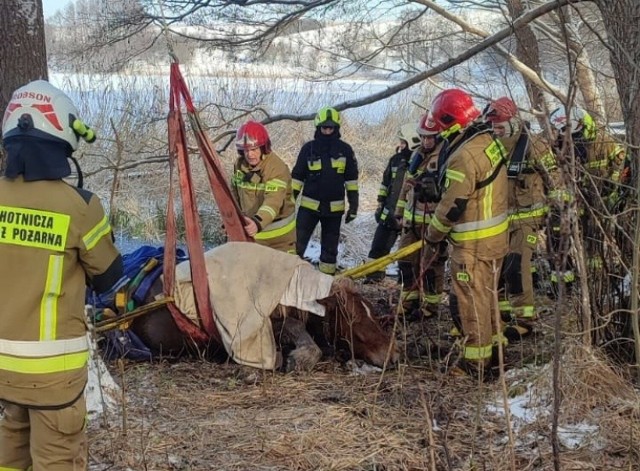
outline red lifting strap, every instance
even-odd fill
[[[210,338],[221,340],[214,319],[214,312],[210,301],[201,230],[186,141],[185,124],[182,115],[182,103],[184,99],[189,120],[196,138],[201,156],[204,163],[212,192],[219,209],[229,241],[251,241],[244,231],[243,218],[239,208],[234,200],[218,156],[213,147],[202,125],[194,106],[188,89],[179,69],[179,63],[172,63],[170,78],[170,108],[168,118],[169,162],[170,179],[167,210],[167,223],[163,273],[165,294],[172,296],[175,283],[176,248],[177,244],[173,176],[174,169],[177,163],[181,198],[184,212],[186,235],[196,307],[199,314],[201,330],[194,324],[171,303],[169,307],[179,328],[197,342],[206,342]]]

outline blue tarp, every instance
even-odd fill
[[[157,259],[159,263],[144,278],[136,290],[132,293],[131,298],[134,302],[134,307],[142,305],[148,291],[155,280],[162,274],[164,257],[164,247],[142,246],[133,252],[123,255],[124,276],[106,293],[98,294],[91,290],[87,290],[86,303],[98,309],[109,308],[115,311],[115,293],[131,282],[152,258]],[[105,358],[109,360],[117,358],[126,358],[134,360],[144,360],[148,361],[152,359],[151,351],[132,331],[116,329],[105,333],[106,343],[103,348]],[[186,253],[181,249],[176,249],[176,261],[179,263],[188,259]]]

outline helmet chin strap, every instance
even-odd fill
[[[72,161],[75,167],[77,175],[77,187],[79,188],[83,188],[83,174],[80,167],[78,160],[74,157],[72,156],[67,157]]]
[[[514,136],[518,134],[520,130],[520,124],[518,120],[514,119],[510,119],[502,122],[495,123],[494,126],[502,126],[504,129],[504,137],[509,138]]]

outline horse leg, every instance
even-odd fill
[[[322,355],[322,351],[315,343],[307,331],[304,323],[300,320],[290,317],[274,320],[274,333],[277,341],[280,345],[285,344],[293,344],[296,348],[290,352],[286,359],[285,372],[298,371],[310,371],[318,362]]]
[[[328,357],[333,357],[335,354],[335,345],[329,341],[325,327],[325,322],[331,322],[331,320],[327,320],[319,316],[313,314],[309,314],[306,326],[306,329],[309,333],[316,344],[318,345],[322,352],[323,356]]]

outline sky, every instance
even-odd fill
[[[53,15],[57,11],[65,8],[67,4],[72,3],[73,0],[42,0],[43,7],[44,17],[47,18]]]

